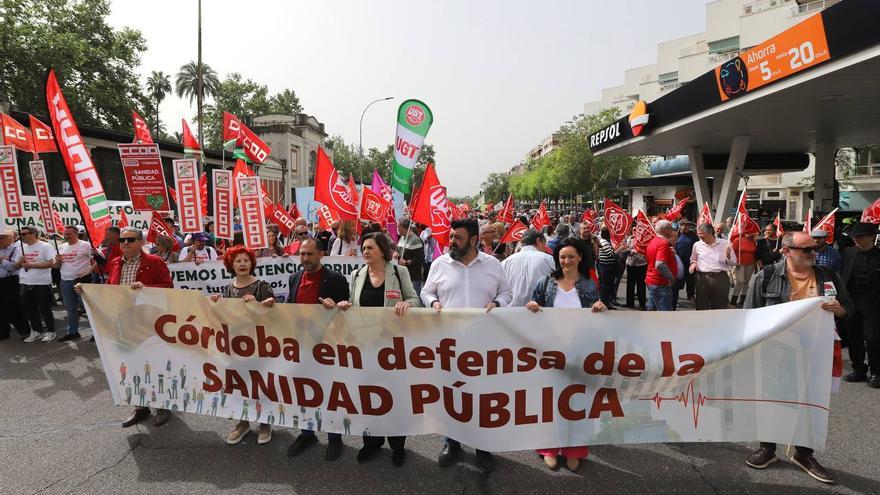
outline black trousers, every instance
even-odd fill
[[[53,299],[51,285],[20,285],[21,296],[22,304],[33,331],[43,332],[43,324],[45,324],[45,330],[51,332],[55,332],[55,325],[54,316],[51,309]]]
[[[685,265],[685,273],[684,277],[686,293],[688,299],[694,298],[696,286],[695,278],[695,274],[690,273],[688,269],[687,265]]]
[[[636,297],[638,300],[640,309],[645,310],[646,306],[646,289],[645,278],[647,270],[647,265],[635,266],[626,265],[626,272],[627,279],[626,290],[626,307],[633,307]]]
[[[384,445],[386,436],[370,436],[364,435],[363,440],[364,446],[371,446],[380,447]],[[404,436],[390,436],[387,437],[389,445],[392,450],[399,450],[404,448],[406,437]]]
[[[813,454],[814,450],[810,448],[799,446],[795,446],[797,456],[808,456]],[[777,447],[776,443],[764,442],[760,442],[760,446],[763,448],[767,448],[775,452]]]
[[[612,307],[612,300],[615,294],[614,291],[615,286],[614,281],[616,266],[615,264],[605,264],[599,263],[597,265],[600,284],[600,299],[608,308]]]
[[[0,309],[0,335],[5,336],[9,336],[11,329],[11,325],[15,327],[20,336],[27,336],[30,332],[30,326],[26,318],[21,302],[19,276],[8,276],[10,277],[0,278],[0,305],[2,305],[2,309]]]
[[[854,371],[865,372],[870,371],[871,374],[880,375],[880,322],[866,310],[877,304],[877,301],[865,296],[857,296],[852,298],[855,304],[855,311],[847,318],[846,327],[848,334],[847,340],[850,359]],[[867,365],[864,361],[867,355]]]

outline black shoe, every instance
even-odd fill
[[[767,467],[778,460],[774,450],[763,447],[761,447],[747,457],[746,462],[747,465],[756,469],[763,469]]]
[[[287,455],[291,457],[295,457],[313,445],[317,443],[317,438],[313,435],[304,435],[300,434],[287,450]]]
[[[492,472],[495,466],[494,456],[489,452],[477,449],[476,452],[477,466],[485,472]]]
[[[880,374],[874,374],[867,383],[870,388],[879,389],[880,389]]]
[[[357,463],[363,463],[369,460],[381,451],[381,446],[374,444],[369,444],[363,446],[359,451],[357,455]]]
[[[57,339],[58,342],[62,342],[75,341],[80,339],[81,337],[82,336],[78,333],[74,334],[69,334]]]
[[[92,336],[88,339],[88,342],[95,342],[95,338],[96,337]]]
[[[834,477],[822,466],[816,460],[812,455],[808,455],[800,457],[797,453],[790,459],[793,463],[800,467],[812,477],[820,482],[828,484],[834,484]]]
[[[392,450],[392,461],[393,465],[398,467],[402,466],[405,462],[406,454],[405,449],[401,448],[402,449],[396,449]]]
[[[170,411],[166,409],[158,409],[156,413],[155,419],[153,423],[155,427],[159,427],[165,424],[172,416]]]
[[[130,416],[122,424],[122,428],[127,428],[139,423],[143,421],[150,416],[150,412],[149,408],[141,407],[136,407]]]
[[[867,372],[863,371],[854,371],[842,377],[843,381],[850,382],[864,382],[868,381],[868,377]]]
[[[341,438],[329,439],[327,448],[325,452],[325,461],[333,461],[339,458],[342,452],[343,448],[343,444]]]
[[[445,443],[438,457],[438,463],[441,467],[445,467],[450,465],[454,463],[460,455],[461,451],[461,447],[457,444]]]

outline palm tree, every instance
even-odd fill
[[[156,124],[155,134],[159,135],[159,108],[160,104],[164,99],[166,95],[170,93],[172,89],[171,85],[170,76],[165,74],[161,71],[152,71],[151,75],[147,80],[146,86],[150,96],[155,100],[156,120]]]
[[[175,80],[176,92],[179,97],[188,97],[191,105],[193,99],[197,99],[197,115],[198,133],[200,145],[204,146],[202,141],[203,131],[203,124],[202,107],[204,102],[205,96],[215,97],[219,90],[220,82],[216,72],[206,64],[193,62],[191,61],[180,68]]]

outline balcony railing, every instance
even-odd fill
[[[744,5],[743,8],[743,16],[746,16],[762,12],[779,6],[790,1],[788,0],[757,0]]]
[[[815,0],[810,2],[797,5],[797,6],[792,7],[792,13],[795,15],[810,13],[820,11],[837,3],[841,0]]]

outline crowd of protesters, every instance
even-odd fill
[[[328,310],[346,310],[353,306],[384,307],[400,316],[413,306],[433,309],[523,307],[535,312],[548,308],[583,308],[590,312],[630,308],[645,311],[676,311],[682,298],[693,301],[697,310],[762,307],[814,296],[836,296],[822,307],[834,314],[839,335],[849,351],[853,369],[843,380],[880,387],[880,253],[876,243],[878,225],[857,222],[845,236],[838,236],[839,249],[825,242],[826,231],[788,233],[778,238],[776,226],[768,224],[761,236],[749,235],[728,239],[732,222],[696,225],[691,219],[654,219],[655,238],[641,247],[631,235],[615,246],[607,226],[579,220],[577,213],[555,217],[543,230],[527,229],[519,242],[501,243],[509,226],[495,220],[495,215],[476,212],[452,222],[448,241],[439,243],[429,228],[403,218],[388,231],[388,225],[338,222],[325,231],[299,217],[287,237],[269,224],[268,247],[255,251],[244,248],[239,224],[232,242],[215,238],[212,222],[206,222],[206,231],[184,235],[171,218],[164,219],[173,232],[148,244],[141,229],[110,227],[101,248],[93,249],[78,226],[66,226],[63,243],[42,239],[34,227],[0,231],[0,293],[7,305],[0,320],[0,339],[8,338],[13,326],[27,343],[52,341],[57,338],[51,307],[59,297],[67,313],[66,332],[58,341],[79,340],[79,319],[83,313],[79,283],[104,283],[143,287],[172,287],[168,264],[220,260],[235,279],[211,300],[236,298],[270,307],[277,302],[269,285],[253,275],[258,257],[299,256],[302,269],[290,277],[286,303],[319,304]],[[548,468],[577,470],[588,447],[548,447],[537,452]],[[814,458],[810,449],[798,447],[792,461],[817,480],[833,483],[833,477]],[[362,257],[365,265],[348,279],[321,264],[323,255]],[[748,465],[761,470],[776,460],[775,444],[764,443],[746,460]],[[463,451],[458,439],[446,438],[437,459],[441,466],[451,465]],[[304,428],[287,452],[294,457],[319,442],[315,432]],[[386,438],[366,436],[357,460],[365,462],[379,452]],[[405,437],[388,437],[394,465],[405,463]],[[330,433],[325,456],[329,461],[342,455],[341,435]],[[229,444],[238,443],[251,429],[243,417],[226,437]],[[135,425],[150,416],[148,407],[137,407],[122,426]],[[493,469],[492,453],[476,450],[477,463],[484,471]],[[258,444],[271,441],[271,424],[258,423]],[[165,424],[171,413],[161,408],[153,424]],[[625,302],[618,301],[618,287],[626,277]],[[518,212],[524,224],[528,224],[528,212]]]

